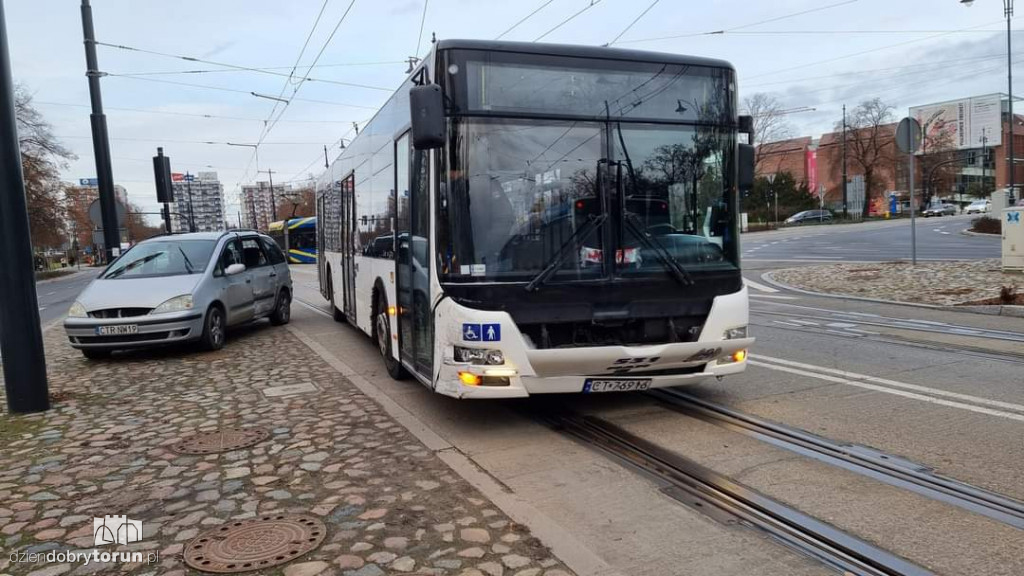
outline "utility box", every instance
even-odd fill
[[[1024,273],[1024,207],[1011,207],[1002,210],[1002,268],[1004,272],[1017,272]]]

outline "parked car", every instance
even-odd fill
[[[947,203],[940,204],[933,204],[927,208],[922,213],[923,217],[930,217],[935,216],[939,217],[947,215],[951,216],[956,214],[957,210],[955,205]]]
[[[987,199],[982,200],[976,200],[966,207],[965,214],[981,214],[991,212],[991,201]]]
[[[72,347],[79,349],[87,359],[107,358],[113,350],[156,346],[182,342],[198,342],[206,349],[215,350],[224,346],[227,327],[266,318],[274,325],[286,324],[290,318],[292,282],[284,254],[272,239],[262,234],[247,232],[202,233],[157,236],[134,245],[108,266],[99,277],[86,287],[70,308],[64,327]]]
[[[826,210],[808,210],[797,213],[791,216],[783,222],[787,225],[798,225],[806,223],[821,222],[825,222],[830,223],[832,220],[832,215],[830,211]]]

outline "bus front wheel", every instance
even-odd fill
[[[388,314],[388,307],[386,298],[382,294],[378,299],[377,311],[374,328],[375,336],[376,341],[387,371],[390,376],[396,380],[401,380],[407,378],[407,372],[401,364],[399,360],[395,358],[392,349],[392,336],[390,330],[390,324]]]

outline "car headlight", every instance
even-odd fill
[[[738,339],[743,339],[748,337],[748,330],[747,326],[740,327],[728,329],[724,331],[723,339],[727,340]]]
[[[170,299],[162,303],[151,311],[150,314],[154,314],[175,312],[179,312],[189,310],[193,308],[193,296],[190,294],[185,294]]]
[[[486,349],[470,348],[454,346],[454,356],[456,361],[479,365],[500,365],[504,364],[504,359],[502,351],[493,349]]]
[[[76,301],[71,305],[68,311],[68,316],[74,318],[84,318],[89,316],[84,306],[80,302]]]

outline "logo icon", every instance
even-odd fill
[[[125,544],[142,541],[142,521],[129,519],[125,515],[115,516],[94,517],[93,521],[94,539],[94,546],[100,546],[114,544]]]
[[[481,324],[463,324],[462,327],[463,340],[468,341],[481,341]]]
[[[1007,223],[1019,223],[1021,220],[1020,215],[1021,217],[1021,212],[1007,212]]]

